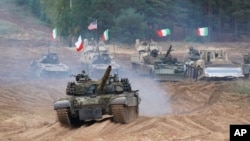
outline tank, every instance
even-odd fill
[[[106,47],[105,43],[101,41],[97,44],[96,43],[96,42],[93,38],[89,43],[87,39],[84,40],[85,47],[83,52],[82,53],[81,58],[82,68],[86,70],[88,72],[89,76],[94,78],[99,79],[101,78],[101,74],[103,74],[108,66],[110,65],[112,66],[112,70],[111,74],[115,74],[121,71],[121,66],[116,62],[115,58],[111,55]]]
[[[200,58],[198,60],[197,58],[192,60],[192,58],[188,58],[188,59],[185,64],[186,64],[186,68],[185,75],[186,76],[190,78],[194,78],[198,80],[230,80],[243,77],[243,73],[241,64],[239,63],[234,63],[228,59],[227,53],[223,50],[219,49],[214,50],[210,49],[206,49],[204,50],[200,50],[199,53]]]
[[[140,43],[140,45],[136,45],[137,47],[136,48],[137,52],[136,53],[131,55],[131,59],[132,69],[136,71],[139,75],[148,76],[152,77],[153,78],[158,81],[182,81],[184,78],[184,63],[177,60],[178,59],[171,56],[172,46],[171,44],[170,46],[166,52],[167,53],[162,53],[161,48],[160,46],[157,46],[157,43],[152,41],[148,43],[144,41]],[[136,44],[138,44],[139,41],[137,39]]]
[[[113,75],[109,75],[112,69],[109,65],[100,80],[93,80],[87,75],[85,71],[75,76],[75,82],[68,82],[66,89],[66,97],[58,100],[54,102],[54,110],[56,110],[58,121],[64,126],[73,126],[81,122],[93,120],[98,120],[103,119],[103,115],[108,115],[112,116],[112,121],[125,124],[136,120],[139,114],[139,105],[141,100],[139,96],[139,90],[132,90],[131,85],[129,82],[128,78],[123,78],[119,79],[117,74]]]
[[[30,66],[31,68],[31,73],[34,75],[32,76],[41,77],[69,77],[71,74],[71,69],[65,64],[61,63],[57,54],[55,53],[50,53],[42,55],[40,59],[32,61]]]
[[[154,70],[153,74],[152,74],[155,79],[162,81],[180,81],[184,80],[184,63],[179,61],[178,60],[178,59],[171,56],[171,52],[172,46],[171,44],[170,46],[166,53],[163,57],[161,57],[159,61],[155,61],[154,64]]]

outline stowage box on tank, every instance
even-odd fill
[[[139,95],[138,90],[132,90],[128,79],[126,78],[119,79],[117,74],[110,76],[111,66],[108,66],[103,76],[100,80],[95,81],[90,79],[84,72],[75,76],[76,80],[75,82],[69,82],[66,89],[66,93],[67,97],[58,100],[54,102],[54,110],[56,110],[58,119],[61,125],[71,126],[81,121],[86,121],[91,120],[102,119],[102,115],[112,115],[113,122],[124,123],[128,123],[137,119],[139,112],[139,107],[140,99]]]

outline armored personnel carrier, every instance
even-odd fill
[[[60,62],[59,59],[58,55],[55,53],[49,53],[41,56],[41,58],[37,60],[33,60],[30,65],[32,74],[33,74],[37,77],[69,77],[71,74],[71,70],[67,65]]]
[[[185,76],[190,78],[194,78],[198,80],[204,80],[202,79],[209,80],[230,80],[243,77],[243,75],[242,68],[240,63],[234,63],[230,61],[229,60],[226,52],[222,50],[217,49],[217,50],[206,49],[204,50],[200,50],[199,53],[200,58],[198,59],[193,56],[191,57],[196,58],[192,60],[190,55],[190,57],[186,62],[186,69]]]
[[[137,119],[139,112],[139,108],[140,98],[137,90],[132,90],[128,78],[123,78],[119,80],[118,75],[110,75],[111,70],[111,66],[108,66],[103,76],[100,80],[96,81],[90,79],[88,75],[84,72],[75,76],[76,80],[75,82],[69,82],[67,86],[66,91],[67,97],[55,101],[54,106],[54,110],[56,110],[58,119],[62,125],[71,126],[80,122],[81,121],[85,121],[102,119],[104,115],[111,115],[114,122],[121,123],[128,123],[133,121]]]
[[[93,40],[88,43],[88,40],[86,39],[84,40],[85,48],[83,52],[82,51],[81,60],[82,66],[88,73],[90,77],[98,79],[101,78],[101,74],[103,74],[108,66],[110,65],[112,66],[112,70],[111,74],[115,74],[121,71],[121,67],[116,61],[113,57],[114,56],[110,55],[108,50],[106,47],[104,42],[99,42],[98,44]]]
[[[162,81],[182,81],[184,78],[184,63],[178,61],[177,58],[173,58],[171,55],[172,48],[172,44],[164,55],[161,51],[161,47],[156,45],[156,43],[151,41],[149,44],[145,42],[143,42],[139,45],[135,45],[139,47],[136,47],[137,52],[136,53],[131,55],[131,61],[132,67],[137,73],[141,75],[153,77],[155,80]],[[138,44],[139,40],[135,41],[138,42],[135,44]]]

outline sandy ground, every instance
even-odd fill
[[[19,34],[8,35],[0,38],[0,128],[0,140],[7,141],[25,141],[29,140],[50,141],[54,140],[63,141],[76,141],[80,140],[89,141],[170,141],[178,140],[189,141],[224,141],[229,140],[229,124],[250,124],[250,96],[234,93],[227,91],[228,86],[233,82],[197,82],[187,81],[175,83],[165,82],[159,83],[149,79],[136,76],[128,75],[134,89],[139,89],[142,102],[140,105],[140,117],[134,122],[127,124],[120,124],[112,123],[109,117],[99,121],[92,121],[75,128],[66,128],[61,126],[57,120],[55,112],[53,109],[53,102],[59,98],[65,96],[65,88],[68,81],[72,81],[74,78],[64,78],[38,79],[31,77],[29,67],[32,60],[39,58],[42,54],[47,52],[49,39],[49,33],[45,32],[50,30],[42,26],[29,26],[30,31],[25,34],[20,34],[28,27],[27,23],[17,17],[9,16],[4,17],[7,13],[0,12],[0,20],[22,23],[19,27],[24,30]],[[227,50],[231,59],[238,61],[242,60],[242,54],[249,50],[249,43],[219,43],[201,44],[181,43],[167,42],[161,44],[165,50],[170,44],[173,44],[174,50],[173,55],[183,59],[189,46],[200,48],[221,48]],[[80,62],[80,53],[77,53],[74,48],[63,47],[57,44],[51,44],[51,51],[59,54],[61,61],[71,67],[74,73],[78,73],[81,69]],[[129,60],[129,56],[135,50],[119,45],[109,45],[111,49],[116,46],[115,50],[117,59],[128,72],[132,71]],[[33,37],[34,32],[39,38]]]

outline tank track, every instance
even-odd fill
[[[127,124],[125,123],[129,123],[137,119],[138,117],[138,108],[137,106],[127,107],[123,106],[125,105],[112,105],[111,108],[112,108],[113,120],[115,122]]]
[[[56,110],[57,114],[58,120],[59,121],[61,125],[67,126],[71,126],[70,118],[68,114],[68,109],[58,109]]]

